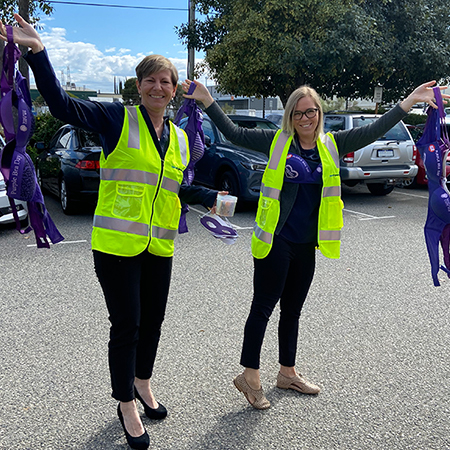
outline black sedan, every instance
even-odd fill
[[[43,151],[39,154],[36,163],[36,172],[38,181],[43,189],[59,197],[64,214],[73,214],[82,202],[96,203],[98,197],[99,183],[99,159],[102,150],[99,135],[70,125],[64,125],[55,134],[47,147],[42,143],[37,143],[36,148]]]
[[[203,129],[205,137],[205,155],[195,164],[195,175],[194,182],[219,190],[225,190],[236,196],[242,201],[258,201],[262,176],[268,161],[267,156],[262,153],[237,146],[228,141],[209,118],[204,114]],[[278,126],[266,119],[251,116],[229,115],[230,119],[238,126],[248,128],[270,129],[277,130]],[[186,117],[180,124],[181,128],[185,128],[187,121]]]

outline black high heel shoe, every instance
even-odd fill
[[[136,437],[131,436],[126,429],[125,426],[120,406],[120,402],[117,409],[117,413],[125,434],[128,445],[133,449],[138,450],[145,450],[149,448],[149,437],[147,431],[143,432],[145,433],[140,436]]]
[[[160,402],[158,408],[155,409],[148,406],[139,394],[136,388],[137,387],[134,387],[134,391],[136,399],[138,399],[142,404],[144,408],[146,416],[151,419],[156,420],[160,420],[164,419],[167,415],[167,410]]]

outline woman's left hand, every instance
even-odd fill
[[[210,210],[211,214],[216,214],[217,204],[217,198],[213,206]],[[227,191],[219,191],[217,195],[228,195],[229,192]]]
[[[437,108],[436,101],[434,95],[433,88],[437,81],[430,81],[423,84],[418,87],[404,100],[399,104],[406,113],[412,108],[414,104],[419,103],[425,102],[435,109]],[[450,95],[442,94],[445,103],[447,101],[446,99],[450,98]],[[439,86],[440,91],[447,89],[447,86]]]

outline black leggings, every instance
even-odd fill
[[[299,321],[300,314],[313,278],[315,267],[315,244],[295,244],[288,241],[279,236],[275,236],[272,248],[268,256],[262,259],[254,259],[254,294],[250,312],[244,330],[244,339],[240,364],[247,368],[260,369],[260,353],[268,321],[276,305],[280,299],[280,317],[278,329],[279,349],[279,363],[284,366],[291,367],[295,366]]]
[[[104,293],[111,323],[109,347],[109,363],[112,387],[112,396],[119,401],[127,402],[134,399],[134,382],[135,376],[141,379],[149,379],[152,373],[168,296],[172,266],[172,258],[161,257],[150,254],[147,250],[134,257],[122,257],[94,251],[94,261],[96,273]]]

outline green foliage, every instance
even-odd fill
[[[225,114],[235,114],[236,112],[235,108],[227,103],[225,103],[221,108]]]
[[[34,132],[27,147],[27,151],[34,162],[35,162],[38,152],[35,147],[35,143],[39,142],[43,142],[47,147],[51,139],[56,132],[64,123],[58,119],[52,116],[48,111],[47,113],[41,114],[35,117],[35,127]]]
[[[329,98],[336,96],[351,99],[372,97],[375,85],[384,86],[383,100],[387,102],[396,101],[418,85],[430,79],[445,80],[450,72],[450,35],[448,6],[440,0],[380,0],[376,2],[359,0],[197,0],[196,8],[207,17],[202,21],[196,21],[194,25],[185,24],[177,30],[182,40],[193,43],[197,49],[206,51],[205,61],[212,75],[224,93],[248,96],[279,96],[284,104],[292,91],[302,84],[309,84],[323,96]]]
[[[30,23],[35,24],[40,20],[39,15],[39,11],[42,11],[46,15],[51,15],[53,11],[53,7],[51,6],[51,2],[40,0],[29,0],[29,16]],[[8,24],[12,24],[14,20],[13,14],[18,12],[18,0],[2,0],[1,5],[0,14],[0,18],[2,22]]]
[[[168,110],[171,110],[172,112],[171,116],[175,117],[177,112],[182,105],[185,99],[183,95],[184,93],[183,88],[182,90],[181,84],[178,84],[175,96],[171,101],[168,106]]]
[[[121,92],[124,104],[127,105],[140,105],[140,98],[136,84],[137,77],[133,77],[126,80],[122,89]]]
[[[414,114],[409,113],[403,120],[404,123],[412,125],[418,125],[426,122],[427,116],[426,114]]]

